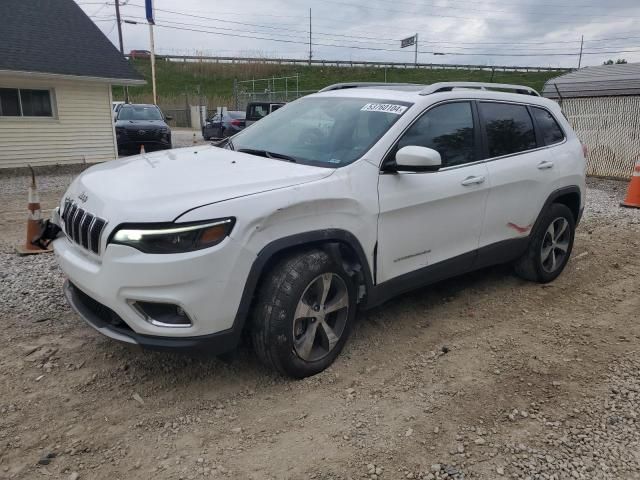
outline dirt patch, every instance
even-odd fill
[[[452,478],[456,479],[535,478],[640,479],[639,461],[640,312],[640,213],[617,208],[626,186],[617,182],[590,181],[588,212],[578,230],[573,257],[561,278],[547,286],[523,282],[512,275],[508,267],[491,268],[419,290],[361,315],[351,339],[335,364],[328,371],[304,381],[290,381],[262,368],[246,346],[228,360],[141,351],[103,338],[88,327],[64,304],[60,290],[62,279],[52,257],[18,258],[11,253],[11,245],[22,238],[24,201],[18,194],[23,178],[2,179],[0,199],[6,207],[0,217],[0,318],[4,327],[0,333],[0,478],[107,479],[291,478],[338,479]],[[71,175],[43,178],[44,209],[54,207]]]

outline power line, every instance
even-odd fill
[[[555,48],[543,49],[537,49],[535,53],[529,52],[515,52],[503,53],[499,52],[487,53],[474,51],[479,49],[478,45],[502,45],[520,49],[530,45],[541,45],[562,44],[569,45],[580,41],[556,41],[519,43],[515,42],[443,42],[422,40],[422,44],[439,44],[441,52],[418,52],[422,53],[443,53],[449,55],[489,56],[502,56],[509,57],[526,56],[530,57],[539,56],[566,56],[577,55],[577,52],[559,53],[555,52]],[[377,45],[392,46],[383,39],[342,34],[332,34],[321,32],[313,32],[317,35],[328,37],[326,41],[342,41],[335,38],[337,36],[354,39],[349,43],[365,44],[369,47],[329,43],[317,43],[318,46],[333,48],[343,47],[344,48],[377,51],[388,51],[400,54],[399,50],[379,47],[373,48],[371,44]],[[163,12],[207,20],[230,23],[268,29],[293,32],[309,33],[303,30],[285,29],[276,27],[245,22],[238,22],[199,15],[192,15],[165,9],[157,9]],[[256,37],[229,34],[228,36],[251,38],[270,41],[284,40],[270,37],[274,36],[297,39],[300,37],[281,33],[238,30],[221,27],[212,27],[201,25],[196,25],[197,27],[212,28],[245,34],[250,33],[255,33],[263,36]],[[612,46],[594,46],[586,55],[635,52],[635,49],[627,50],[625,45]],[[608,39],[599,39],[585,40],[591,42],[606,40],[626,40],[640,37],[612,37]],[[171,24],[176,29],[175,25],[190,26],[194,25],[166,20],[166,23]],[[213,32],[208,30],[200,32],[221,35],[223,32]],[[141,5],[129,4],[134,7],[143,8]],[[385,39],[390,42],[396,42],[396,39]],[[475,47],[463,47],[459,45],[470,45]],[[459,51],[445,51],[453,48]],[[292,41],[287,43],[302,43],[300,42]],[[472,50],[472,52],[466,52],[461,50]],[[368,38],[373,41],[362,41]],[[269,34],[270,38],[265,38],[264,36]],[[200,31],[195,28],[190,31]],[[620,48],[620,50],[610,50],[615,48]],[[544,50],[544,54],[540,53]]]
[[[91,15],[94,16],[95,16],[107,6],[108,6],[108,2],[103,2],[101,6]]]
[[[175,25],[187,27],[192,27],[213,28],[219,30],[243,33],[251,34],[268,35],[277,37],[292,38],[299,40],[305,38],[300,35],[289,35],[285,33],[280,33],[264,32],[253,30],[240,30],[231,28],[205,25],[194,23],[188,23],[173,21],[160,17],[156,17],[156,20],[165,22],[165,24]],[[391,46],[396,44],[396,43],[364,41],[362,40],[350,40],[350,42],[356,43],[360,43],[369,45],[378,43],[382,45]],[[125,20],[129,20],[137,22],[145,20],[140,17],[127,16]],[[309,32],[303,32],[308,36]],[[337,41],[342,41],[339,39],[334,39]],[[318,34],[315,31],[314,34]],[[333,39],[327,39],[330,40],[335,40]],[[306,41],[308,44],[308,39]]]
[[[222,36],[253,39],[294,44],[302,44],[306,46],[307,42],[300,41],[261,37],[214,31],[182,27],[177,27],[169,25],[156,24],[157,27],[176,30],[196,32]],[[537,54],[523,53],[498,53],[494,52],[482,53],[446,52],[446,55],[457,56],[480,56],[503,57],[523,57],[576,56],[576,52],[556,53],[541,53]],[[376,51],[387,51],[397,53],[401,53],[397,50],[374,47],[351,46],[320,43],[315,43],[315,45],[329,47]],[[591,55],[612,54],[640,52],[640,49],[626,49],[624,50],[616,50],[600,52],[583,52],[583,55]],[[417,53],[430,54],[437,54],[441,52],[433,51],[420,51]]]
[[[282,28],[282,26],[276,26],[264,25],[246,22],[242,22],[199,15],[188,14],[171,10],[161,9],[156,9],[156,11],[166,13],[200,19],[227,23],[273,30],[286,30],[290,32],[302,33],[308,36],[308,30],[303,30],[287,28]],[[383,40],[396,42],[400,39],[392,38],[385,38],[360,36],[332,33],[318,32],[314,32],[315,35],[332,36],[336,36],[348,38],[352,38],[374,40]],[[145,8],[144,6],[131,3],[128,5],[139,8]]]
[[[114,22],[111,28],[108,32],[105,33],[105,37],[106,36],[110,35],[113,31],[117,23],[118,22]]]
[[[308,31],[304,30],[290,29],[285,28],[246,22],[239,22],[201,15],[196,15],[163,9],[156,9],[157,11],[166,13],[212,21],[229,23],[266,29],[302,33],[308,36]],[[505,45],[509,46],[520,45],[539,45],[562,44],[580,44],[580,39],[572,41],[516,42],[450,42],[422,40],[421,43],[443,45],[443,44],[466,45]],[[377,43],[392,45],[387,42],[398,42],[400,38],[394,38],[372,37],[314,31],[315,35],[330,37],[352,38],[360,40],[371,40]],[[585,42],[604,41],[609,39],[603,38],[599,39],[585,40]],[[132,3],[128,5],[139,8],[144,8],[144,6]],[[623,37],[619,39],[631,39],[635,37]],[[249,33],[263,33],[254,31]],[[328,2],[334,0],[324,0]]]
[[[156,10],[183,16],[198,18],[220,22],[233,23],[266,29],[287,30],[294,32],[307,33],[306,31],[289,28],[284,24],[270,25],[263,25],[245,22],[234,22],[230,20],[191,14],[169,10],[161,9]],[[580,40],[577,39],[572,41],[523,42],[453,42],[431,41],[423,40],[422,43],[431,43],[440,45],[445,44],[452,44],[459,45],[470,44],[474,45],[479,44],[489,44],[498,45],[502,44],[512,46],[516,45],[541,44],[579,44]],[[387,43],[384,41],[399,41],[398,38],[369,37],[362,35],[350,35],[317,31],[315,34],[328,37],[337,36],[348,38],[368,39],[382,43]],[[323,20],[330,22],[332,27],[337,23],[343,23],[353,26],[353,22],[350,22],[333,18],[314,16],[315,23],[324,23]],[[267,16],[281,18],[307,18],[302,16],[288,15],[254,14],[249,14],[256,16]],[[367,8],[367,7],[354,4],[349,4],[337,2],[332,2],[346,5],[346,6]],[[573,5],[554,5],[556,7],[560,7],[573,8]],[[131,7],[144,8],[142,5],[130,3]],[[592,42],[608,39],[591,39],[584,42]],[[386,11],[397,13],[398,10],[382,9]],[[475,19],[470,17],[452,17],[454,18]],[[484,4],[484,2],[469,2],[472,3],[480,3]],[[94,4],[104,5],[104,3],[96,3]],[[225,12],[218,12],[218,14],[225,14]],[[443,6],[437,6],[437,8],[443,8]],[[243,14],[234,14],[235,15],[245,15]],[[333,0],[324,0],[330,2]],[[350,29],[357,31],[357,29]]]
[[[240,30],[232,28],[180,22],[164,19],[166,18],[157,18],[158,21],[163,21],[167,26],[190,27],[201,27],[209,30],[212,29],[243,34],[248,34],[269,35],[269,40],[286,39],[294,39],[300,42],[304,41],[302,36],[279,33],[263,32],[252,30]],[[439,53],[449,54],[448,49],[456,49],[460,51],[472,51],[467,54],[472,54],[484,47],[472,46],[474,47],[459,46],[455,44],[452,46],[442,44]],[[383,42],[375,42],[355,40],[349,40],[349,43],[372,45],[396,46],[396,43],[391,44]],[[558,47],[551,47],[549,48],[536,48],[531,54],[540,54],[548,52],[556,52]],[[603,50],[617,48],[611,44],[610,46],[597,46],[591,47],[591,50]],[[318,43],[318,45],[349,48],[349,46],[343,43],[337,44]],[[520,50],[529,47],[525,45],[504,44],[500,43],[499,45],[509,45],[511,49],[516,48]],[[138,21],[143,21],[144,19],[140,17],[127,16],[125,20]],[[329,37],[326,41],[336,42],[344,40]],[[386,49],[386,50],[401,53],[405,53],[397,49]],[[535,45],[546,45],[542,42],[536,42]],[[439,43],[425,41],[424,43]],[[622,48],[626,48],[626,46],[616,46]],[[493,45],[490,41],[486,43]],[[265,39],[263,36],[259,39]],[[577,55],[577,51],[573,54]],[[463,54],[466,52],[458,52]],[[451,52],[452,54],[457,52]]]

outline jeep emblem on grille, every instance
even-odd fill
[[[88,199],[88,197],[86,193],[84,192],[82,192],[82,193],[78,195],[79,200],[81,200],[85,204]]]
[[[146,131],[141,129],[140,131],[139,129],[137,133],[142,136],[143,135],[147,134],[146,133]]]

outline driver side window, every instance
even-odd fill
[[[423,114],[405,133],[400,139],[393,151],[393,159],[398,150],[405,146],[419,146],[431,148],[439,152],[442,159],[442,166],[446,167],[465,164],[475,161],[475,130],[471,102],[455,102],[438,106]]]

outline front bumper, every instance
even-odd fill
[[[242,325],[237,325],[236,319],[245,282],[255,257],[229,238],[212,248],[180,254],[156,255],[146,254],[127,246],[109,244],[101,258],[88,252],[65,237],[60,237],[53,242],[55,254],[59,265],[70,281],[64,291],[70,304],[93,328],[114,339],[153,348],[191,348],[201,343],[210,344],[217,353],[234,348]],[[154,324],[134,307],[133,302],[165,303],[181,307],[192,322],[187,326],[166,326]]]
[[[139,149],[141,145],[144,145],[145,150],[153,150],[168,149],[172,148],[172,137],[171,133],[164,134],[136,135],[129,132],[116,132],[116,138],[119,151],[120,150]]]
[[[130,329],[126,323],[110,309],[91,298],[67,280],[64,285],[64,294],[72,308],[93,328],[104,335],[113,339],[127,343],[139,345],[144,348],[155,350],[201,350],[215,355],[225,353],[233,349],[240,342],[241,328],[233,327],[225,331],[203,336],[178,338],[172,337],[164,337],[139,334]]]
[[[118,151],[136,151],[140,149],[140,146],[144,146],[146,152],[147,151],[162,150],[171,149],[172,145],[171,141],[149,140],[134,141],[130,140],[124,141],[118,141]]]

